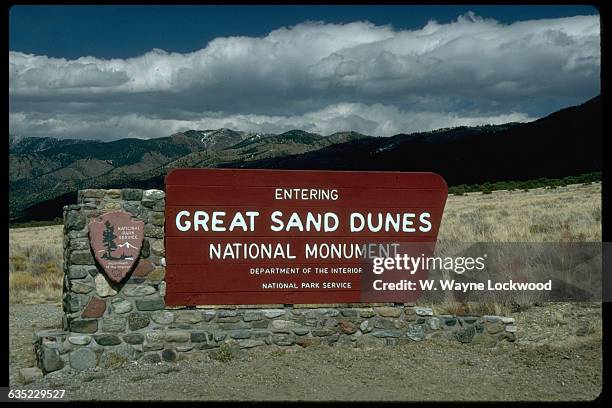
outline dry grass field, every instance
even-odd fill
[[[528,191],[494,191],[490,194],[476,193],[469,193],[459,196],[449,195],[438,238],[438,247],[452,247],[454,242],[530,243],[547,242],[567,243],[572,242],[601,242],[602,237],[601,208],[601,182],[590,184],[570,185],[565,187],[532,189]],[[445,300],[432,302],[430,305],[439,313],[462,314],[483,314],[508,315],[512,312],[526,309],[540,300],[541,293],[525,291],[519,291],[512,294],[505,292],[489,292],[479,297],[477,302],[464,303],[456,301],[454,292],[445,292]],[[505,259],[510,259],[510,253],[515,247],[497,248],[506,252]],[[601,275],[595,274],[600,280]],[[534,255],[532,250],[528,255]],[[427,303],[426,299],[420,298]]]
[[[9,229],[9,295],[11,303],[40,303],[52,301],[61,302],[61,297],[63,273],[62,269],[63,245],[63,226],[57,226]]]
[[[439,241],[488,242],[541,242],[601,241],[601,182],[587,185],[575,185],[553,189],[541,188],[528,191],[495,191],[491,194],[471,193],[461,196],[449,195],[439,235]],[[9,229],[9,274],[10,302],[15,303],[36,303],[61,300],[62,275],[62,226]]]
[[[601,208],[601,182],[597,183],[553,188],[540,188],[527,191],[495,191],[490,194],[468,193],[462,196],[449,196],[441,225],[438,241],[478,242],[600,242],[602,237]]]

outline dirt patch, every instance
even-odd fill
[[[601,306],[597,304],[556,304],[533,307],[523,312],[514,314],[519,329],[517,341],[491,348],[481,345],[432,340],[409,343],[394,347],[359,349],[340,346],[328,347],[291,348],[263,347],[241,352],[230,352],[221,359],[213,354],[200,358],[173,363],[148,364],[140,362],[127,363],[115,369],[98,368],[83,372],[64,371],[50,374],[43,379],[25,386],[19,383],[17,373],[19,368],[31,366],[35,363],[30,340],[34,331],[43,328],[60,326],[61,308],[53,304],[38,305],[12,305],[10,309],[10,382],[12,387],[41,389],[46,388],[66,389],[66,398],[80,400],[347,400],[355,401],[488,400],[592,400],[600,394],[602,384]],[[581,321],[589,321],[589,326],[585,332]]]

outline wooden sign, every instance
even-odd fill
[[[107,275],[111,280],[118,283],[124,279],[130,271],[139,257],[144,234],[144,222],[133,220],[130,213],[122,211],[116,211],[104,214],[96,219],[92,220],[89,225],[89,234],[90,244],[93,250],[96,259]]]
[[[433,173],[316,171],[220,169],[176,169],[166,176],[165,248],[166,252],[166,305],[173,306],[222,304],[263,304],[348,303],[368,301],[408,301],[406,292],[387,291],[384,295],[372,298],[371,281],[378,279],[372,272],[372,257],[392,256],[398,249],[409,248],[422,254],[431,250],[436,239],[447,195],[447,185],[441,177]]]

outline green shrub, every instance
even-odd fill
[[[224,363],[233,360],[235,357],[234,352],[232,348],[229,344],[225,343],[224,343],[211,355],[214,359]]]
[[[570,184],[577,184],[588,185],[601,180],[601,172],[593,172],[575,176],[569,176],[559,179],[551,179],[544,177],[533,180],[485,182],[481,184],[467,185],[463,184],[449,187],[449,194],[460,196],[470,192],[481,192],[484,194],[488,194],[493,191],[498,190],[506,190],[511,191],[520,190],[527,192],[532,189],[539,188],[544,188],[553,189],[559,187],[564,187]]]
[[[41,227],[59,225],[63,224],[62,218],[57,217],[53,220],[41,221],[31,221],[14,223],[10,224],[10,228],[24,228]]]

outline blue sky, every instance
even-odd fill
[[[110,140],[125,137],[159,137],[183,130],[226,127],[253,132],[280,132],[295,128],[326,134],[347,129],[382,136],[454,126],[533,120],[563,107],[578,104],[600,93],[600,30],[597,10],[587,6],[14,6],[9,14],[9,127],[12,134]]]
[[[443,24],[456,20],[457,16],[472,11],[480,16],[493,18],[504,23],[525,20],[599,14],[592,6],[453,6],[363,6],[343,6],[15,6],[10,11],[9,42],[11,50],[57,57],[76,58],[87,55],[103,58],[124,58],[140,55],[154,48],[179,52],[191,52],[205,47],[208,42],[216,37],[237,36],[261,36],[282,26],[290,26],[309,20],[333,23],[346,23],[366,20],[378,25],[390,24],[397,29],[413,29],[423,26],[432,18]]]

